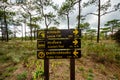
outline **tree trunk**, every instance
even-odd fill
[[[105,32],[105,37],[107,41],[107,32]]]
[[[78,21],[78,28],[80,28],[80,19],[81,11],[81,7],[80,2],[81,4],[81,0],[79,0],[79,10]]]
[[[26,40],[26,18],[25,21],[25,27],[24,25],[25,31],[25,42]]]
[[[113,34],[113,28],[114,24],[111,28],[112,32],[112,36]]]
[[[70,29],[69,24],[69,12],[67,15],[67,19],[68,29]]]
[[[36,34],[35,36],[36,30],[36,28],[34,28],[34,41],[36,38]]]
[[[99,0],[98,11],[98,28],[97,39],[97,43],[99,43],[100,30],[100,9],[101,1]]]
[[[6,16],[5,12],[6,14],[5,9],[7,7],[4,7],[4,23],[6,30],[6,42],[10,41],[7,39],[9,39],[8,36],[8,30],[6,18]]]
[[[23,40],[23,26],[21,26],[22,34],[22,42]]]
[[[32,28],[31,24],[32,20],[31,15],[30,13],[30,39],[32,42]]]
[[[1,29],[1,41],[3,41],[3,37],[2,26],[2,20],[0,25],[1,27],[0,26]]]
[[[47,20],[45,15],[44,18],[45,16],[45,21],[46,29],[48,29]]]
[[[16,37],[16,30],[14,25],[14,40]]]

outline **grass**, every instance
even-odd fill
[[[44,65],[42,60],[42,65],[40,66],[41,62],[41,61],[38,60],[36,63],[36,68],[34,72],[33,73],[33,80],[37,80],[38,79],[43,78],[44,74],[44,70],[43,67],[40,67],[43,66]]]
[[[41,79],[42,80],[44,76],[44,71],[43,66],[44,68],[44,64],[43,60],[40,60],[36,59],[36,42],[31,42],[30,41],[22,42],[18,41],[14,42],[11,41],[7,43],[5,42],[0,42],[0,65],[1,63],[0,70],[0,80],[7,79],[9,79],[11,76],[16,80],[17,77],[17,80],[23,80],[27,79],[28,76],[30,79],[37,80]],[[120,48],[115,42],[110,40],[106,41],[103,41],[99,43],[93,42],[86,40],[87,41],[82,40],[82,58],[84,59],[86,59],[81,62],[80,61],[76,63],[80,63],[80,65],[78,68],[78,69],[77,73],[81,73],[81,76],[86,80],[94,80],[95,76],[96,77],[95,73],[95,69],[92,67],[86,66],[83,64],[81,63],[90,64],[92,63],[88,63],[90,62],[85,63],[85,60],[90,59],[92,59],[94,64],[99,64],[98,69],[98,73],[104,75],[105,72],[106,74],[107,69],[105,63],[120,64]],[[64,60],[57,61],[56,62],[52,59],[50,64],[52,72],[51,75],[53,75],[54,70],[56,70],[54,76],[57,78],[59,78],[62,80],[62,79],[62,78],[58,77],[62,74],[60,74],[59,71],[63,71],[63,73],[65,68],[66,69],[65,67],[71,67],[66,63],[69,63],[69,60],[67,60],[64,64]],[[63,79],[68,79],[69,73],[69,68],[68,69],[68,71],[64,73],[61,75],[66,76],[65,75],[68,77],[64,78]],[[112,73],[115,75],[113,75],[116,80],[118,79],[119,80],[119,74],[116,73]],[[57,70],[58,72],[57,74],[56,74]],[[55,75],[59,75],[57,76],[55,76]],[[110,68],[109,65],[108,67]],[[79,78],[77,79],[79,80]]]
[[[85,72],[83,71],[85,70],[84,67],[79,67],[79,71]]]
[[[12,42],[4,43],[4,45],[1,41],[0,45],[1,43],[0,50],[0,56],[1,54],[0,61],[1,59],[3,63],[4,62],[10,59],[12,61],[16,63],[20,62],[21,60],[25,60],[25,58],[29,58],[28,57],[35,54],[36,49],[35,45],[36,47],[36,44],[32,42]]]
[[[23,73],[17,75],[17,80],[26,80],[27,76],[27,72],[23,72]]]
[[[16,67],[10,66],[12,67],[8,67],[6,70],[9,72],[12,72],[18,68]]]
[[[87,41],[85,42],[84,40],[82,46],[83,47],[82,50],[84,54],[83,55],[84,57],[88,56],[92,56],[96,61],[103,63],[107,61],[108,62],[118,62],[119,64],[120,60],[120,53],[119,55],[120,51],[120,47],[113,41],[109,41],[106,43],[107,42],[102,42],[98,43]]]
[[[0,78],[2,80],[11,76],[12,76],[12,73],[16,70],[18,66],[17,65],[22,63],[26,63],[25,64],[23,64],[24,67],[25,65],[26,64],[27,64],[28,60],[31,56],[35,56],[33,57],[37,56],[35,55],[36,51],[36,46],[35,42],[26,42],[14,41],[16,42],[9,41],[11,42],[6,43],[8,42],[0,42],[0,66],[1,64],[0,69],[1,69],[0,72],[1,75]],[[23,76],[19,76],[21,75],[25,75],[24,74],[20,74],[20,75],[18,74],[18,79],[19,78]],[[10,64],[10,65],[8,64],[9,62]]]

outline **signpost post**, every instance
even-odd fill
[[[38,30],[37,35],[38,36],[37,39],[37,58],[40,59],[46,59],[44,60],[53,59],[69,59],[74,60],[72,59],[80,58],[81,56],[81,30],[79,29],[60,29],[62,30],[56,29],[58,30]],[[71,64],[75,64],[75,59],[73,62],[72,60],[70,64],[71,66],[71,72],[70,74],[71,80],[75,80],[75,71],[73,70],[75,67],[76,66]],[[48,72],[49,74],[49,69],[48,69],[45,67],[44,67],[47,72],[45,72],[45,80],[49,80],[49,76]],[[47,64],[47,63],[43,65],[49,67],[49,63]]]

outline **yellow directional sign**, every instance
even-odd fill
[[[43,38],[45,37],[44,31],[43,33],[42,31],[37,34]]]
[[[39,52],[38,55],[39,58],[44,58],[45,56],[46,55],[42,52]]]
[[[73,41],[74,45],[77,45],[79,43],[77,42],[79,41],[75,40]]]
[[[72,32],[76,35],[78,34],[78,30],[76,29]]]
[[[40,59],[65,59],[67,58],[72,59],[76,59],[81,57],[81,30],[79,29],[71,29],[67,30],[69,29],[50,30],[44,29],[46,30],[38,30],[37,33],[37,58]]]
[[[75,50],[73,53],[75,57],[79,57],[77,56],[78,52]]]

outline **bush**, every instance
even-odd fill
[[[113,36],[117,43],[120,45],[120,30],[119,30],[113,35],[115,36]]]

